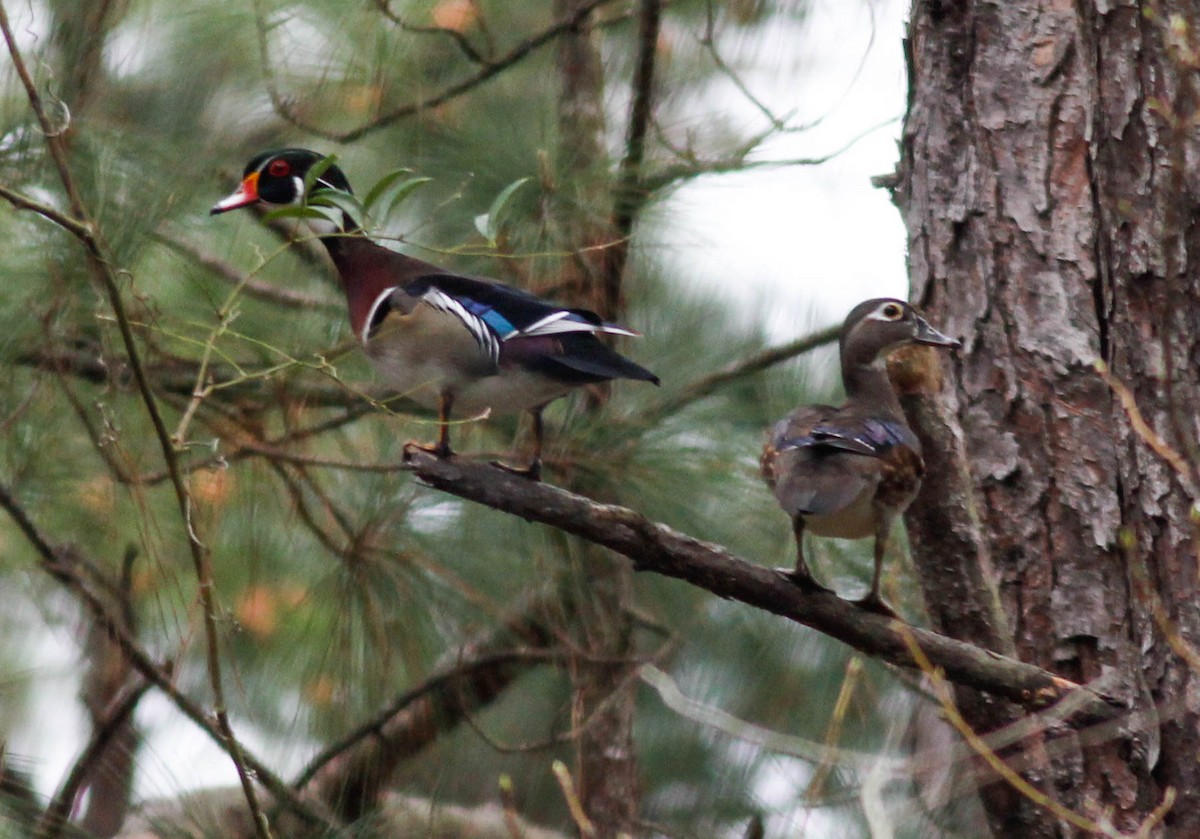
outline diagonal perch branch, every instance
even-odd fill
[[[548,524],[632,558],[637,569],[680,579],[726,599],[736,600],[810,627],[843,642],[872,657],[906,668],[917,668],[908,645],[910,638],[950,681],[1010,700],[1030,710],[1041,710],[1069,697],[1080,705],[1072,724],[1078,725],[1113,719],[1121,710],[1100,693],[1056,676],[1042,668],[863,610],[831,594],[805,592],[770,569],[746,561],[718,545],[690,537],[623,507],[599,503],[560,489],[525,479],[484,464],[442,459],[411,446],[405,452],[407,468],[429,486],[526,519]]]

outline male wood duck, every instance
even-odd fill
[[[840,408],[818,405],[800,407],[773,427],[761,457],[762,474],[782,507],[792,518],[797,550],[796,566],[786,575],[802,587],[830,591],[815,580],[804,558],[803,535],[806,529],[820,536],[855,539],[874,535],[874,571],[870,591],[858,604],[873,611],[894,615],[879,593],[882,562],[893,523],[915,497],[924,471],[920,443],[905,419],[886,372],[886,356],[893,350],[911,343],[947,348],[960,346],[959,342],[935,330],[909,303],[883,297],[858,304],[846,318],[839,337],[841,367],[846,399]]]
[[[487,411],[532,413],[534,455],[527,469],[504,468],[540,479],[544,406],[576,387],[621,378],[659,383],[657,376],[602,344],[596,334],[637,335],[585,309],[560,307],[521,290],[487,279],[461,275],[389,249],[371,240],[344,211],[342,224],[316,230],[335,265],[347,299],[351,327],[383,381],[422,406],[438,409],[439,442],[428,449],[442,457],[450,456],[449,423],[451,415],[474,416]],[[259,203],[291,206],[305,202],[305,176],[324,156],[306,149],[285,149],[260,153],[246,165],[239,188],[212,208],[213,215]],[[351,193],[345,174],[335,165],[330,165],[315,180],[312,187]]]

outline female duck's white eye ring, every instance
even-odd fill
[[[897,304],[893,303],[889,303],[880,308],[880,312],[885,319],[895,321],[899,320],[904,316],[903,308]]]

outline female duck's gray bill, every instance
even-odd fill
[[[916,321],[917,331],[914,339],[917,343],[935,346],[940,346],[952,348],[958,348],[962,346],[961,342],[942,333],[931,326],[924,318],[917,316]]]

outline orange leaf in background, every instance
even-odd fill
[[[366,114],[377,112],[382,104],[384,91],[383,87],[377,84],[355,84],[342,88],[342,105],[349,113]]]
[[[219,506],[227,500],[233,489],[234,481],[232,472],[228,469],[206,469],[195,472],[191,479],[191,492],[197,502],[215,506]]]
[[[278,625],[277,608],[277,599],[272,590],[264,586],[251,586],[244,590],[235,605],[234,612],[241,626],[260,639],[273,635]]]
[[[304,691],[309,701],[318,706],[325,707],[329,706],[332,702],[334,694],[334,682],[330,677],[323,675],[307,684]]]
[[[442,0],[433,9],[431,13],[434,23],[438,26],[458,32],[462,32],[473,25],[478,16],[478,12],[472,0]]]
[[[308,589],[298,585],[288,585],[281,588],[278,592],[278,600],[288,607],[293,608],[300,607],[308,597]]]
[[[140,562],[135,566],[131,580],[132,594],[141,595],[156,589],[161,578],[159,571]]]
[[[80,483],[76,491],[81,504],[90,511],[100,513],[111,513],[116,504],[114,480],[105,475],[98,475]]]

